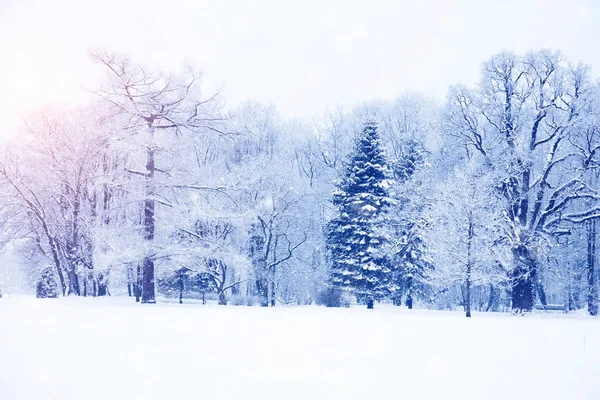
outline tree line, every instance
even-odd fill
[[[38,297],[126,294],[143,303],[154,303],[157,296],[212,296],[221,304],[319,304],[339,306],[356,300],[372,308],[377,301],[439,309],[463,308],[468,317],[472,310],[528,312],[536,307],[598,310],[598,278],[596,262],[596,222],[600,214],[598,173],[600,91],[587,66],[570,64],[559,52],[543,50],[520,55],[504,52],[483,63],[477,86],[451,86],[443,103],[418,93],[406,93],[391,101],[367,101],[350,109],[336,108],[313,120],[283,119],[273,105],[249,102],[230,108],[219,93],[206,93],[198,74],[192,69],[168,74],[135,63],[125,57],[95,51],[91,57],[105,73],[94,90],[95,100],[77,107],[55,107],[37,111],[24,120],[20,137],[2,145],[0,160],[0,237],[3,251],[11,253],[23,272],[23,287],[36,291]]]

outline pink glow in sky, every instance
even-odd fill
[[[188,61],[204,69],[207,86],[214,88],[225,85],[225,94],[230,104],[249,99],[274,102],[284,116],[315,116],[338,104],[348,105],[376,98],[390,98],[406,90],[418,90],[442,99],[449,84],[460,82],[471,84],[477,80],[480,63],[496,52],[506,49],[518,52],[542,48],[561,49],[574,63],[582,60],[592,65],[595,77],[600,69],[600,4],[592,0],[422,1],[256,1],[229,0],[213,1],[104,0],[100,1],[62,0],[0,0],[0,47],[3,51],[0,72],[2,83],[0,119],[6,122],[3,132],[13,130],[25,110],[49,104],[78,103],[86,97],[84,86],[93,86],[97,70],[87,57],[87,49],[93,46],[129,54],[139,61],[164,69],[177,69]]]

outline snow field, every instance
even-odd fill
[[[125,298],[70,298],[40,300],[26,297],[0,298],[0,399],[105,399],[379,399],[413,398],[426,399],[597,399],[600,394],[600,321],[589,317],[559,314],[543,314],[520,317],[504,314],[476,314],[467,320],[461,313],[411,310],[377,305],[375,311],[361,308],[333,309],[314,307],[281,307],[271,308],[178,304],[138,305]]]

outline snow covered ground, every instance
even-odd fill
[[[457,312],[414,311],[383,306],[370,311],[363,308],[331,309],[314,307],[274,308],[164,304],[136,305],[126,298],[75,298],[43,300],[17,296],[0,300],[0,399],[145,399],[398,399],[600,399],[600,319],[560,314],[519,317],[503,314],[476,314],[470,321]]]

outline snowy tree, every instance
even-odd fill
[[[495,309],[497,287],[506,280],[506,274],[495,261],[496,257],[495,247],[501,246],[496,243],[501,217],[497,207],[498,202],[497,195],[486,182],[487,177],[476,164],[468,163],[449,173],[444,183],[440,182],[431,207],[426,214],[430,224],[426,237],[436,267],[434,281],[439,294],[453,290],[455,286],[467,317],[471,317],[472,300],[474,288],[480,288],[482,292],[489,287],[489,300],[488,309]],[[453,147],[454,152],[458,149]]]
[[[508,53],[499,54],[484,64],[482,82],[474,91],[460,86],[451,89],[444,127],[444,132],[463,144],[479,158],[481,164],[495,172],[496,176],[494,185],[503,196],[505,219],[503,239],[511,246],[512,260],[504,264],[509,274],[512,296],[512,307],[515,312],[530,312],[534,305],[538,271],[547,241],[570,231],[564,224],[584,221],[596,216],[596,207],[583,207],[584,202],[598,197],[584,180],[584,169],[578,159],[573,139],[580,134],[579,124],[587,117],[591,94],[588,69],[569,66],[558,52],[539,51],[521,57]],[[585,208],[575,212],[574,205]]]
[[[306,243],[313,219],[318,217],[319,213],[309,217],[302,212],[300,206],[306,202],[306,191],[310,190],[311,182],[310,166],[305,171],[297,163],[298,158],[294,156],[293,138],[298,133],[284,126],[275,108],[255,103],[246,103],[236,110],[234,119],[241,135],[235,145],[230,167],[239,183],[238,188],[240,195],[239,202],[247,212],[246,226],[248,234],[247,247],[252,266],[254,283],[251,288],[247,287],[248,294],[252,293],[258,297],[261,306],[275,306],[277,302],[288,301],[299,296],[298,290],[307,265],[297,256]]]
[[[47,266],[42,272],[36,285],[36,298],[57,298],[59,294],[58,290],[58,286],[55,280],[54,275],[53,269]]]
[[[395,282],[397,287],[394,299],[396,304],[400,306],[400,297],[404,294],[406,297],[405,303],[408,308],[412,310],[414,298],[425,297],[427,288],[431,285],[431,274],[434,269],[432,262],[428,253],[427,246],[422,237],[425,221],[421,220],[404,226],[402,234],[398,239],[397,245],[401,249],[394,255],[394,268]]]
[[[426,243],[422,237],[424,232],[427,228],[427,223],[422,214],[426,204],[422,181],[425,177],[422,170],[425,166],[425,153],[423,147],[415,138],[398,136],[394,136],[390,139],[394,142],[394,158],[390,165],[394,176],[392,194],[396,201],[396,205],[389,214],[394,233],[392,257],[394,270],[394,280],[396,289],[392,296],[395,305],[401,305],[402,296],[406,295],[406,305],[412,310],[414,298],[419,297],[424,297],[426,288],[430,285],[430,274],[433,267],[427,252]]]
[[[107,102],[124,136],[137,146],[137,152],[145,153],[137,164],[128,169],[129,173],[142,177],[143,181],[142,200],[143,206],[142,227],[142,235],[147,243],[147,250],[141,261],[142,267],[142,303],[155,303],[155,256],[153,247],[157,231],[156,220],[157,208],[162,205],[170,206],[169,202],[161,201],[160,189],[162,185],[158,176],[165,173],[165,168],[160,164],[161,156],[166,151],[164,144],[169,143],[176,137],[191,132],[212,132],[218,134],[224,134],[220,123],[225,119],[219,112],[219,103],[215,100],[216,96],[203,97],[200,91],[197,75],[190,69],[180,76],[166,75],[156,71],[148,71],[141,66],[133,64],[125,57],[119,57],[98,51],[92,54],[93,59],[104,68],[107,75],[106,80],[96,93]],[[168,159],[172,160],[172,152]]]
[[[11,146],[3,158],[0,169],[1,183],[5,189],[4,195],[13,200],[8,203],[12,218],[3,222],[11,224],[12,240],[26,239],[32,241],[30,248],[40,252],[55,265],[55,270],[63,295],[99,295],[107,281],[99,278],[106,272],[97,268],[94,261],[95,245],[95,230],[104,215],[101,199],[107,194],[100,182],[107,181],[102,161],[106,154],[107,132],[102,125],[97,107],[82,107],[74,110],[48,109],[33,114],[26,119],[26,127],[20,141]]]
[[[338,190],[334,191],[333,202],[338,209],[338,216],[329,222],[327,239],[331,263],[329,282],[334,287],[353,292],[367,304],[367,308],[373,308],[374,301],[389,295],[392,290],[392,272],[386,248],[389,238],[386,232],[386,216],[388,207],[394,203],[388,195],[388,171],[386,159],[381,145],[376,123],[371,120],[365,123],[356,140],[355,148],[346,167],[346,174],[338,185]]]

